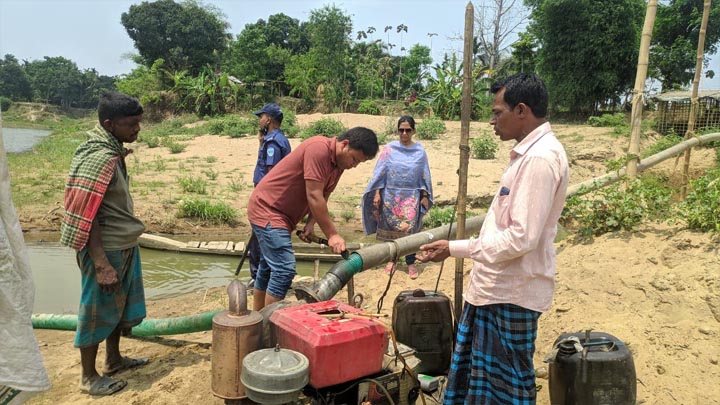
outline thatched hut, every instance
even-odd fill
[[[656,130],[664,135],[669,133],[671,130],[680,136],[684,136],[687,130],[691,101],[691,91],[671,91],[652,97],[657,104],[658,112],[656,120]],[[707,128],[720,128],[720,90],[702,90],[698,92],[698,100],[699,104],[698,115],[695,122],[695,131]]]

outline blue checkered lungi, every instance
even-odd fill
[[[456,347],[453,356],[443,404],[470,404],[499,405],[503,404],[524,405],[535,404],[536,398],[535,376],[533,362],[538,321],[540,313],[510,304],[497,304],[482,306],[475,306],[466,302],[458,328]]]
[[[96,345],[104,340],[117,328],[127,330],[141,323],[146,314],[146,310],[140,258],[138,245],[128,249],[115,251],[105,251],[106,256],[118,275],[120,286],[115,293],[106,293],[102,291],[95,277],[95,267],[87,247],[77,252],[77,259],[82,275],[82,291],[74,346],[80,348]]]

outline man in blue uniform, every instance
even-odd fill
[[[258,135],[259,149],[257,163],[254,172],[253,181],[255,187],[262,179],[277,163],[291,152],[291,147],[288,140],[280,128],[284,116],[280,107],[275,103],[268,103],[259,110],[254,113],[258,117],[259,129]],[[256,238],[252,237],[247,247],[249,251],[251,279],[250,285],[251,287],[256,277],[260,256],[260,250]]]

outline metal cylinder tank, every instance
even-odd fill
[[[245,284],[235,279],[228,287],[229,303],[229,309],[214,316],[212,320],[212,350],[211,373],[212,377],[211,386],[213,394],[223,399],[241,399],[247,397],[245,388],[241,381],[241,376],[243,360],[247,354],[260,349],[262,338],[262,317],[259,312],[247,310],[247,296]]]

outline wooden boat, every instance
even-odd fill
[[[244,241],[235,242],[233,241],[193,241],[183,242],[157,235],[143,233],[138,240],[141,247],[151,249],[186,253],[209,254],[232,256],[241,256],[246,246]],[[334,254],[328,246],[321,244],[293,243],[293,247],[295,251],[295,255],[298,260],[307,260],[311,261],[315,260],[335,262],[342,259],[339,254]],[[349,243],[348,248],[351,252],[370,245],[361,243]]]

